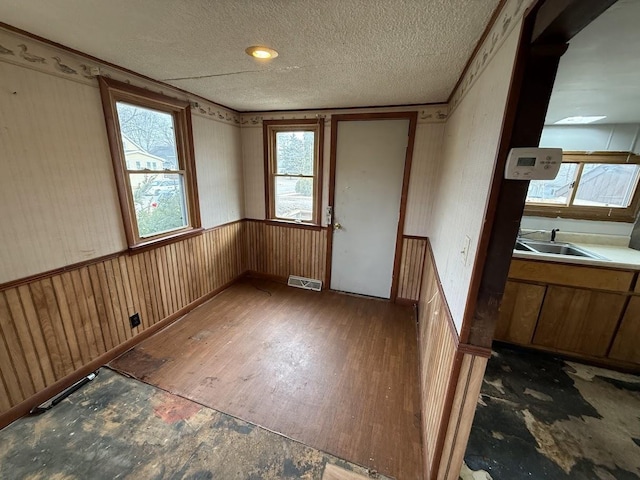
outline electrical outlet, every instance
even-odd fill
[[[140,317],[139,313],[135,313],[129,317],[130,323],[132,329],[140,325],[141,323]]]
[[[471,240],[469,236],[465,236],[463,247],[460,253],[461,254],[461,258],[463,265],[467,265],[470,243]]]

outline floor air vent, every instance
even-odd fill
[[[320,291],[322,287],[322,281],[318,280],[296,276],[290,275],[288,281],[288,285],[294,287],[316,291]]]

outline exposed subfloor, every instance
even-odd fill
[[[461,477],[466,480],[570,479],[575,480],[640,480],[640,377],[563,360],[548,355],[498,347],[489,361],[465,457],[465,464]]]
[[[94,380],[50,410],[38,416],[29,416],[18,420],[0,432],[0,478],[8,480],[21,479],[127,479],[234,479],[251,480],[369,478],[367,470],[251,424],[103,368]],[[384,478],[373,474],[372,478]]]
[[[383,301],[326,291],[316,292],[306,291],[271,282],[248,279],[234,285],[169,328],[148,339],[112,363],[113,368],[168,391],[287,436],[310,446],[399,479],[410,480],[421,478],[421,453],[418,360],[415,320],[412,308]]]

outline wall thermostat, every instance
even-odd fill
[[[559,148],[513,148],[509,153],[506,164],[505,171],[505,179],[528,180],[551,180],[555,178],[561,166],[563,149]]]

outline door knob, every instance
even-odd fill
[[[342,229],[342,225],[339,223],[335,223],[334,226],[334,230],[338,230]]]

